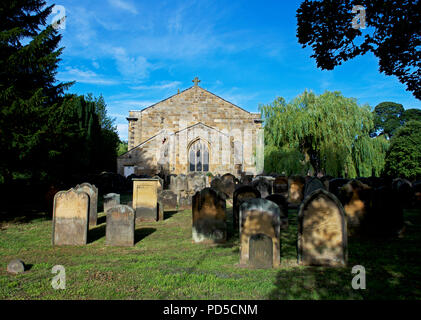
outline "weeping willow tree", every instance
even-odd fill
[[[259,106],[265,122],[265,130],[266,156],[270,157],[265,161],[268,165],[266,171],[286,171],[287,174],[298,173],[307,167],[314,173],[323,173],[328,175],[349,177],[379,175],[384,165],[384,159],[389,143],[382,137],[372,139],[368,136],[373,126],[373,116],[369,106],[359,106],[355,99],[343,97],[340,92],[327,92],[318,96],[311,92],[306,91],[287,104],[283,98],[278,98],[272,104]],[[291,155],[291,150],[295,150],[295,167],[290,163]],[[287,171],[299,170],[294,172]]]

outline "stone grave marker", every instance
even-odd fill
[[[254,268],[271,268],[280,266],[280,209],[276,204],[268,200],[259,198],[257,199],[251,199],[244,201],[240,207],[240,265],[247,266]]]
[[[158,200],[158,186],[159,180],[155,179],[133,179],[134,186],[133,189],[133,208],[136,214],[136,222],[145,221],[159,221]]]
[[[257,198],[261,198],[261,195],[259,191],[253,187],[248,185],[244,186],[240,186],[234,191],[233,198],[233,222],[234,228],[235,230],[239,230],[239,209],[242,203],[247,200]]]
[[[291,204],[294,205],[298,205],[302,202],[304,195],[305,178],[300,176],[293,176],[288,179],[288,197],[287,201]]]
[[[89,212],[89,197],[86,192],[78,191],[74,189],[70,189],[69,191],[61,191],[56,194],[54,199],[53,218],[53,225],[52,244],[57,246],[64,245],[83,245],[87,244],[87,240]]]
[[[280,222],[281,220],[280,228],[283,230],[287,230],[289,226],[288,217],[288,204],[284,195],[280,194],[274,194],[267,196],[265,199],[274,202],[279,207],[280,211]]]
[[[110,193],[106,195],[104,195],[103,200],[104,211],[102,212],[106,213],[109,209],[114,207],[120,205],[120,194]]]
[[[226,201],[224,196],[217,191],[211,188],[206,188],[201,191],[196,193],[193,197],[192,202],[192,216],[193,220],[192,229],[192,235],[194,243],[222,243],[226,241],[227,237],[226,212]]]
[[[305,198],[310,194],[315,191],[319,189],[323,189],[326,190],[325,186],[321,180],[319,178],[315,177],[310,177],[306,182],[304,188],[303,194],[303,198]]]
[[[80,184],[75,187],[76,190],[84,192],[88,194],[90,203],[89,206],[89,227],[93,227],[97,225],[97,216],[98,216],[97,212],[98,194],[98,189],[94,186],[96,185],[92,185],[89,183],[84,183]]]
[[[286,198],[288,195],[288,178],[285,176],[279,176],[275,178],[273,185],[273,192],[279,194],[283,194]]]
[[[345,266],[347,262],[347,232],[345,212],[341,203],[333,194],[323,189],[318,189],[305,198],[300,207],[298,218],[298,240],[297,244],[298,254],[298,263],[302,265],[335,266]]]
[[[111,208],[107,211],[106,232],[106,245],[113,246],[134,246],[135,222],[135,211],[128,206],[123,205],[119,205]]]
[[[170,190],[163,190],[158,193],[158,200],[162,205],[164,211],[176,211],[177,209],[177,195],[173,192]]]
[[[260,193],[262,198],[266,198],[268,195],[272,194],[272,183],[268,178],[261,176],[256,178],[255,178],[252,183],[252,186],[257,189]]]
[[[23,261],[18,259],[13,259],[12,262],[11,260],[7,266],[7,272],[13,274],[20,274],[24,272],[25,270],[25,265]]]

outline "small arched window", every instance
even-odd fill
[[[209,151],[206,143],[202,142],[203,141],[199,140],[197,141],[191,145],[189,152],[189,171],[192,172],[208,172],[209,170]]]

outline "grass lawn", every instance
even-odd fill
[[[281,234],[281,268],[270,270],[255,270],[236,267],[239,261],[239,249],[238,234],[234,235],[231,228],[231,209],[228,209],[229,239],[227,244],[215,246],[192,243],[191,224],[191,211],[167,212],[164,221],[143,224],[136,227],[136,246],[129,248],[105,247],[105,216],[101,212],[98,227],[89,230],[89,245],[78,247],[51,247],[52,221],[42,217],[0,223],[0,299],[421,299],[421,215],[419,210],[407,210],[405,218],[409,225],[403,239],[384,240],[349,239],[349,263],[347,268],[301,267],[296,264],[296,210],[290,210],[290,228]],[[363,265],[366,269],[366,290],[353,290],[350,283],[355,275],[350,272],[353,265]],[[63,265],[66,270],[66,290],[54,290],[50,283],[55,274],[50,272],[55,265]],[[6,272],[7,263],[14,258],[20,258],[31,268],[23,274],[15,276]],[[131,200],[129,196],[122,196],[122,204]]]

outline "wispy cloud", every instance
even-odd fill
[[[130,2],[121,0],[108,0],[109,4],[115,7],[129,12],[133,14],[137,14],[138,12],[134,4]]]
[[[130,87],[130,89],[137,90],[157,90],[172,89],[176,87],[181,85],[181,82],[179,81],[173,81],[171,82],[158,84],[152,85],[142,85]]]
[[[117,48],[112,48],[113,56],[116,61],[119,72],[124,76],[129,78],[134,81],[137,81],[141,79],[147,78],[149,74],[149,70],[154,66],[149,63],[145,57],[141,56],[129,56],[124,48],[120,47],[115,47]]]
[[[82,70],[77,68],[71,67],[65,67],[65,71],[58,73],[57,78],[62,81],[76,81],[82,83],[90,84],[105,85],[115,85],[120,83],[114,80],[108,79],[106,77],[98,75],[98,74],[90,70]]]

